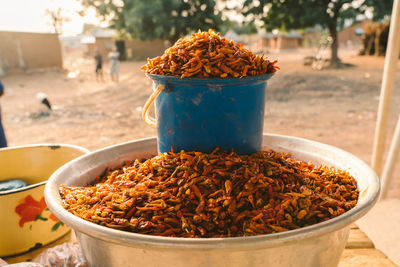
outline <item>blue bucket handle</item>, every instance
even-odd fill
[[[162,84],[159,84],[153,92],[149,97],[143,107],[142,113],[142,117],[145,122],[150,126],[152,127],[156,127],[157,126],[157,122],[155,118],[151,117],[149,113],[150,108],[158,96],[165,88],[166,87]]]

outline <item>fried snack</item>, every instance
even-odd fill
[[[142,70],[150,74],[173,76],[181,77],[212,78],[240,77],[253,76],[276,72],[280,68],[276,66],[277,61],[269,61],[266,57],[257,55],[242,47],[242,45],[221,37],[220,33],[215,33],[212,29],[207,32],[198,32],[193,34],[189,37],[180,39],[171,47],[167,49],[163,55],[152,59],[148,59],[147,64],[142,67]]]
[[[211,154],[195,152],[164,153],[142,162],[137,160],[131,163],[126,163],[116,170],[107,169],[104,175],[96,178],[93,184],[83,187],[61,185],[59,189],[62,199],[64,208],[73,214],[91,222],[108,227],[137,233],[162,236],[200,238],[249,236],[282,232],[318,223],[338,216],[355,207],[359,194],[355,179],[346,172],[325,167],[316,167],[312,164],[292,159],[288,155],[270,151],[264,151],[249,155],[239,155],[233,152],[216,150]]]

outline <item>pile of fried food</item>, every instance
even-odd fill
[[[266,57],[257,55],[242,47],[242,45],[226,39],[222,37],[219,33],[210,30],[207,32],[198,32],[193,34],[189,37],[180,39],[171,47],[167,49],[163,55],[149,60],[146,65],[142,67],[142,70],[149,74],[165,75],[169,76],[206,78],[212,77],[217,78],[255,76],[275,72],[280,68],[276,66],[277,61],[269,61]]]
[[[108,169],[91,184],[83,187],[61,185],[59,189],[62,199],[64,208],[73,214],[91,222],[116,229],[145,234],[174,237],[208,238],[213,237],[232,237],[249,236],[282,232],[315,224],[338,216],[355,207],[359,194],[355,179],[346,172],[326,167],[316,167],[312,164],[292,159],[289,155],[271,151],[263,151],[250,155],[242,155],[217,149],[211,153],[192,152],[164,153],[143,161],[127,162],[116,170]]]

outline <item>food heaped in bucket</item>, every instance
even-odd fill
[[[268,80],[278,68],[275,61],[271,62],[263,56],[259,56],[243,48],[241,44],[237,44],[224,38],[212,31],[196,33],[187,38],[180,39],[161,56],[153,59],[149,59],[147,65],[142,68],[153,81],[153,93],[145,105],[143,111],[143,116],[146,122],[157,127],[158,135],[158,152],[181,151],[179,150],[210,152],[217,147],[227,150],[233,150],[240,154],[250,154],[261,150],[265,101],[265,90]],[[148,110],[155,100],[156,120],[149,117]]]

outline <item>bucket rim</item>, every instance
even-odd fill
[[[191,82],[189,83],[210,84],[218,83],[221,84],[227,84],[247,82],[262,82],[270,79],[276,72],[270,72],[272,73],[261,74],[263,75],[249,76],[234,78],[235,77],[224,78],[214,78],[216,77],[208,78],[195,78],[187,77],[183,78],[175,76],[153,74],[145,73],[145,75],[154,81],[159,81],[169,83],[184,83]]]

